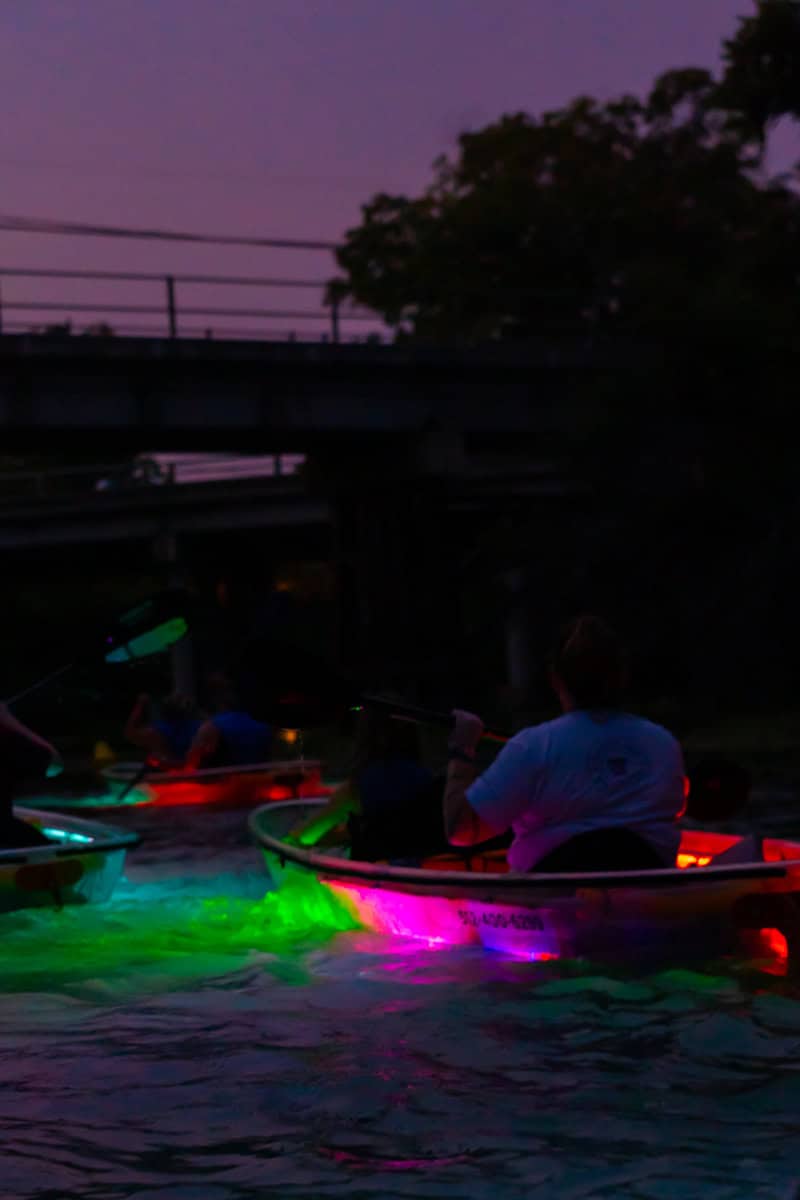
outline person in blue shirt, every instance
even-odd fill
[[[199,727],[186,754],[186,766],[190,769],[199,769],[256,764],[270,761],[272,749],[272,729],[266,724],[256,720],[242,709],[239,698],[229,680],[221,676],[214,676],[210,682],[212,713]]]
[[[517,732],[483,774],[477,775],[473,759],[484,726],[477,715],[455,709],[443,813],[448,837],[453,846],[469,846],[511,828],[514,834],[507,858],[512,871],[602,871],[674,867],[680,839],[678,820],[685,808],[685,773],[681,747],[665,728],[623,710],[622,704],[628,678],[627,654],[616,634],[599,618],[585,614],[564,629],[550,658],[550,680],[563,709],[560,718]]]
[[[354,758],[346,780],[336,791],[326,806],[291,831],[290,841],[303,846],[313,846],[331,830],[347,821],[352,860],[368,861],[382,859],[414,865],[423,857],[447,850],[441,808],[442,782],[421,762],[417,727],[383,710],[366,706],[359,714]]]
[[[175,692],[163,698],[159,706],[159,714],[154,717],[150,715],[152,705],[150,696],[144,692],[139,695],[124,728],[124,735],[127,740],[145,751],[149,762],[162,767],[181,767],[203,722],[196,705],[192,699],[180,693]]]

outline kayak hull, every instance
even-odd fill
[[[273,882],[279,888],[288,874],[310,874],[339,901],[357,924],[374,932],[420,939],[430,945],[482,945],[485,949],[528,960],[591,956],[635,958],[689,956],[732,951],[748,939],[778,928],[779,936],[764,936],[770,955],[786,952],[800,914],[795,901],[800,892],[800,843],[765,841],[763,861],[735,862],[739,837],[685,831],[676,868],[643,872],[544,874],[521,875],[508,872],[503,852],[473,855],[469,869],[465,869],[465,855],[453,854],[430,859],[419,868],[351,862],[343,850],[323,853],[286,845],[285,834],[310,811],[311,805],[294,802],[263,807],[250,816],[250,830],[261,847]]]
[[[299,761],[278,761],[234,767],[218,768],[189,772],[183,771],[169,772],[149,771],[141,775],[141,763],[119,763],[102,769],[101,774],[108,790],[106,794],[82,798],[79,806],[110,807],[133,804],[166,807],[197,805],[241,807],[301,797],[323,797],[331,791],[321,780],[321,764],[314,760]],[[58,807],[68,807],[70,802],[66,801]]]
[[[38,828],[50,839],[48,844],[0,851],[0,914],[22,909],[103,903],[110,899],[123,871],[127,851],[140,843],[138,835],[59,813],[16,807],[15,816]]]

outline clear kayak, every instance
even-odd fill
[[[193,771],[175,771],[143,770],[142,762],[120,762],[104,768],[100,773],[105,791],[83,795],[58,797],[57,808],[106,808],[128,805],[178,806],[183,805],[220,805],[243,806],[300,797],[324,797],[332,790],[321,781],[321,763],[316,760],[290,760],[258,763]]]
[[[15,806],[14,815],[37,829],[48,838],[48,844],[0,850],[0,913],[35,907],[56,907],[100,903],[109,900],[122,873],[127,851],[140,843],[139,835],[99,823],[57,813]]]
[[[679,956],[690,951],[724,953],[742,948],[785,958],[800,926],[800,843],[765,838],[760,847],[752,837],[684,830],[675,868],[603,873],[525,874],[509,872],[504,851],[452,853],[429,858],[416,867],[350,860],[347,845],[308,849],[286,843],[289,830],[321,803],[292,801],[260,807],[250,815],[249,829],[262,850],[274,885],[280,888],[288,876],[311,875],[344,906],[358,925],[375,932],[419,938],[431,945],[476,944],[526,960],[617,954],[642,958],[652,952]]]

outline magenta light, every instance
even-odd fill
[[[562,956],[562,939],[551,915],[545,908],[536,913],[506,905],[488,904],[464,898],[417,895],[345,881],[326,880],[325,885],[348,909],[359,924],[374,932],[416,939],[427,944],[429,948],[474,944],[526,961],[546,961]]]

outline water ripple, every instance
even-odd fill
[[[156,838],[130,863],[129,882],[108,909],[19,915],[6,922],[0,956],[5,986],[0,1001],[0,1121],[3,1196],[15,1200],[251,1200],[255,1197],[446,1200],[587,1200],[604,1197],[788,1200],[800,1177],[795,1128],[800,1102],[800,999],[791,981],[751,975],[720,963],[703,970],[609,971],[589,963],[518,963],[470,949],[436,950],[296,919],[262,898],[266,880],[240,828],[242,816],[205,816],[186,845],[178,819],[162,812]],[[130,813],[126,822],[155,821],[155,816]]]

